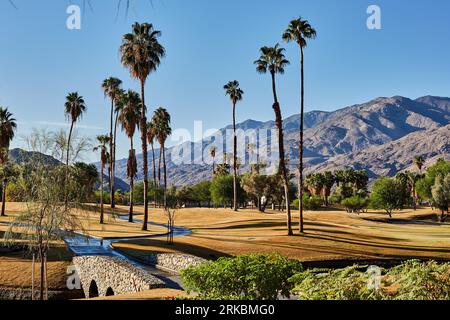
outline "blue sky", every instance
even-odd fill
[[[0,38],[2,42],[0,53],[0,105],[9,107],[19,122],[18,136],[12,146],[23,146],[22,136],[27,135],[33,127],[64,128],[63,104],[66,94],[71,91],[77,91],[84,96],[89,110],[80,124],[80,133],[91,137],[108,131],[108,104],[99,88],[102,80],[110,75],[123,79],[125,88],[139,89],[138,83],[130,79],[128,72],[120,64],[118,52],[122,35],[129,31],[133,21],[151,22],[162,32],[161,43],[166,47],[167,55],[157,73],[152,74],[147,84],[147,100],[149,111],[158,106],[165,106],[173,115],[173,127],[193,130],[194,120],[202,120],[204,128],[220,128],[231,123],[231,107],[221,87],[229,80],[238,79],[245,92],[244,101],[238,105],[237,116],[239,122],[247,119],[266,120],[273,119],[269,76],[256,74],[253,63],[261,46],[276,44],[289,20],[300,15],[309,20],[317,30],[319,36],[306,48],[306,110],[332,110],[381,96],[403,95],[413,98],[425,95],[450,96],[450,2],[446,0],[418,1],[394,0],[385,1],[373,0],[320,1],[284,0],[153,0],[153,7],[148,0],[134,0],[127,17],[123,9],[117,17],[117,0],[91,0],[93,11],[87,8],[82,18],[82,30],[67,30],[66,25],[66,8],[70,3],[82,5],[83,1],[49,0],[43,1],[15,0],[18,10],[9,5],[8,0],[0,0]],[[287,57],[292,61],[284,75],[279,78],[278,83],[283,115],[288,116],[299,112],[299,50],[294,44],[287,44]],[[367,30],[367,7],[372,4],[380,5],[382,15],[382,30]],[[119,156],[127,156],[128,140],[122,135],[119,139]],[[86,160],[95,160],[91,154]]]

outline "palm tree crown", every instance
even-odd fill
[[[116,101],[114,101],[117,95],[120,94],[120,88],[123,82],[119,79],[114,77],[110,77],[110,78],[105,79],[102,84],[102,89],[105,95],[115,102]]]
[[[120,48],[121,58],[122,64],[130,69],[131,76],[141,80],[146,79],[151,72],[155,71],[160,64],[161,58],[165,57],[165,49],[158,41],[158,37],[160,37],[161,32],[154,29],[152,24],[146,23],[140,24],[136,22],[132,27],[132,32],[124,35],[122,44]]]
[[[16,119],[14,119],[12,113],[9,112],[7,108],[0,107],[0,148],[3,149],[8,149],[10,145],[10,142],[13,140],[17,126]]]
[[[152,122],[153,122],[155,129],[155,136],[159,143],[163,145],[164,145],[165,142],[168,136],[170,136],[172,132],[170,125],[171,120],[171,116],[165,108],[159,107],[154,113]]]
[[[155,123],[152,121],[151,121],[147,123],[147,139],[149,144],[153,145],[155,137],[156,137],[156,132]]]
[[[278,73],[284,75],[285,67],[291,63],[285,58],[284,51],[286,49],[279,47],[279,44],[277,44],[273,47],[269,47],[265,46],[260,49],[260,58],[253,63],[257,66],[257,72],[262,73],[267,73],[268,71],[272,74]]]
[[[315,30],[310,24],[307,20],[303,20],[300,16],[299,18],[293,20],[289,23],[288,27],[282,36],[283,41],[288,42],[292,41],[296,43],[303,48],[307,47],[307,43],[306,39],[315,39],[317,35]]]
[[[420,171],[421,171],[425,163],[425,159],[421,156],[416,156],[414,160],[414,163],[419,170]]]
[[[108,154],[107,145],[108,145],[110,141],[110,137],[107,135],[99,135],[98,137],[97,135],[97,140],[99,144],[99,145],[94,148],[93,150],[96,151],[100,150],[101,154],[101,160],[104,164],[105,163],[108,161]]]
[[[139,126],[140,115],[141,101],[139,94],[133,90],[129,90],[128,92],[123,95],[120,103],[122,106],[118,119],[122,126],[122,128],[126,133],[129,138],[133,137],[136,130]]]
[[[234,103],[235,103],[238,101],[242,100],[242,95],[243,97],[244,92],[239,86],[239,82],[236,80],[235,80],[227,83],[224,87],[224,89],[226,93]]]
[[[83,113],[85,112],[86,108],[85,102],[82,96],[79,95],[78,92],[72,92],[67,95],[65,105],[65,114],[68,119],[72,122],[76,122],[81,118]]]

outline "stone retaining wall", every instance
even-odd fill
[[[192,266],[196,266],[206,261],[205,259],[191,255],[186,254],[168,253],[150,253],[142,258],[143,262],[171,272],[177,274],[178,274],[184,269]]]
[[[138,292],[155,288],[160,288],[164,286],[163,282],[149,273],[132,265],[128,262],[120,258],[104,256],[83,256],[79,257],[74,257],[73,261],[79,275],[83,289],[87,298],[98,296],[114,295]]]

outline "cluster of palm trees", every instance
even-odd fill
[[[100,222],[104,223],[103,199],[104,169],[107,164],[111,199],[111,208],[115,209],[115,188],[114,183],[116,154],[117,127],[119,123],[130,140],[130,147],[127,165],[127,174],[130,181],[130,200],[129,221],[133,221],[133,191],[134,181],[138,173],[136,154],[133,142],[133,138],[136,130],[140,130],[143,156],[142,169],[144,188],[144,216],[142,230],[147,230],[148,218],[148,161],[147,144],[151,144],[153,159],[153,179],[155,188],[161,185],[161,156],[163,168],[164,190],[167,191],[167,182],[165,146],[167,138],[171,135],[170,116],[166,109],[158,108],[154,113],[151,121],[147,122],[147,110],[145,96],[145,85],[150,74],[156,71],[160,64],[161,60],[165,55],[165,48],[157,41],[161,34],[160,31],[155,30],[152,24],[144,23],[135,23],[132,27],[132,31],[124,35],[120,49],[121,62],[129,71],[132,78],[138,80],[140,84],[140,94],[132,90],[126,91],[122,89],[122,81],[114,76],[104,80],[101,86],[105,96],[111,100],[110,113],[110,130],[109,135],[101,135],[97,137],[99,145],[94,149],[100,151],[101,199],[101,215]],[[71,135],[76,123],[87,109],[83,97],[75,92],[69,94],[66,99],[65,113],[71,124],[68,145],[66,164],[68,168]],[[154,146],[155,139],[159,144],[161,149],[158,165],[158,179],[156,173]],[[164,196],[164,206],[168,205]],[[155,205],[157,200],[155,191]]]
[[[354,195],[354,196],[358,195],[364,196],[364,193],[367,193],[367,188],[369,179],[365,170],[345,169],[344,170],[328,171],[310,174],[304,178],[304,189],[313,195],[320,196],[324,199],[325,205],[328,206],[332,188],[336,185],[341,186],[344,190],[348,189],[350,194],[342,194],[341,196],[345,197]]]
[[[279,173],[283,180],[287,217],[287,223],[288,235],[293,235],[291,217],[289,193],[289,176],[287,168],[284,146],[283,119],[277,93],[276,78],[276,74],[284,74],[286,66],[290,64],[289,60],[285,57],[285,50],[278,43],[273,46],[265,46],[260,49],[260,58],[254,62],[257,72],[265,74],[269,73],[271,77],[272,90],[274,102],[272,106],[275,114],[275,121],[278,132],[279,150]],[[299,229],[300,233],[304,233],[303,212],[302,198],[303,192],[303,173],[304,167],[303,163],[304,125],[304,50],[307,46],[307,40],[316,38],[316,32],[309,22],[301,18],[298,18],[291,21],[282,35],[283,42],[293,42],[297,43],[300,49],[301,98],[301,104],[300,113],[301,115],[299,131],[300,135],[299,142],[299,173],[298,188],[299,192],[298,196],[299,200]],[[234,133],[233,146],[234,153],[233,162],[233,170],[234,210],[237,211],[237,177],[236,141],[235,124],[235,109],[237,101],[241,100],[243,92],[239,87],[239,81],[230,81],[224,88],[229,96],[233,103],[233,129]]]
[[[407,171],[399,172],[396,176],[397,181],[399,181],[405,188],[409,192],[411,197],[414,210],[417,210],[417,206],[419,201],[419,197],[416,188],[418,182],[426,176],[422,173],[422,169],[425,163],[424,157],[420,156],[416,156],[413,162],[419,171],[420,172]]]

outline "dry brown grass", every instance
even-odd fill
[[[99,218],[100,212],[92,205],[90,210],[80,210],[79,213],[80,220],[83,228],[83,232],[91,236],[105,238],[121,238],[136,237],[149,236],[157,234],[163,234],[167,232],[166,228],[160,227],[152,226],[149,231],[141,231],[142,225],[141,223],[130,223],[113,216],[109,208],[105,207],[105,224],[99,224]],[[7,217],[0,217],[0,222],[11,222],[21,211],[25,210],[25,204],[21,203],[7,203],[6,206]],[[120,207],[115,210],[115,215],[128,215],[128,209],[125,207]],[[6,231],[8,227],[0,224],[0,231]]]
[[[93,299],[84,299],[87,300],[172,300],[178,298],[187,297],[187,293],[183,291],[173,289],[164,288],[160,289],[154,289],[140,292],[113,296],[92,298]]]
[[[32,258],[28,252],[16,252],[12,253],[5,253],[0,255],[0,285],[6,287],[16,287],[30,288],[32,284]],[[47,270],[48,286],[49,290],[57,290],[66,288],[67,273],[67,267],[71,265],[72,255],[67,251],[65,247],[58,247],[50,249],[48,259]],[[36,261],[35,270],[35,284],[38,288],[40,284],[40,263]]]
[[[262,253],[277,252],[290,257],[308,261],[347,259],[410,258],[421,257],[450,259],[450,250],[448,246],[449,224],[411,224],[411,220],[432,214],[430,209],[421,209],[415,212],[411,210],[404,210],[395,214],[394,219],[402,221],[406,224],[391,223],[383,212],[372,212],[359,215],[338,211],[305,212],[305,234],[288,237],[286,233],[285,214],[274,212],[264,214],[248,209],[235,213],[231,210],[196,208],[194,209],[181,209],[177,214],[175,225],[193,229],[193,235],[176,239],[173,246],[166,245],[164,239],[138,239],[116,243],[115,247],[130,254],[138,256],[150,252],[178,252],[189,253],[208,258],[216,258],[220,256],[237,255],[251,253]],[[151,209],[150,221],[165,222],[165,217],[161,209]],[[297,213],[293,212],[293,225],[297,230],[298,224]]]

